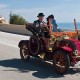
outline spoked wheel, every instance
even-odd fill
[[[20,55],[22,60],[27,62],[30,58],[29,51],[28,52],[28,47],[25,43],[21,45],[20,50]]]
[[[39,38],[35,36],[31,36],[31,37],[28,44],[30,53],[31,53],[31,55],[35,56],[39,54],[41,50],[41,44],[39,39],[37,39]]]
[[[62,51],[59,51],[55,52],[53,59],[53,66],[57,73],[61,74],[65,74],[68,70],[70,66],[70,61],[69,56],[65,53],[67,52]]]

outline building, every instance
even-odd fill
[[[9,23],[5,18],[0,16],[0,23],[5,24],[9,24]]]

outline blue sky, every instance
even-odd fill
[[[43,12],[45,15],[45,19],[48,15],[52,14],[54,15],[56,20],[58,21],[56,22],[73,22],[73,19],[76,18],[78,22],[79,20],[80,22],[80,0],[0,0],[0,15],[3,16],[8,20],[9,18],[10,11],[12,11],[12,12],[20,15],[24,17],[27,21],[32,22],[36,19],[38,18],[36,17],[39,12]]]

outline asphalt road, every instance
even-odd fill
[[[29,39],[29,37],[25,36],[24,36],[13,34],[8,33],[0,32],[0,80],[80,80],[80,70],[78,69],[76,70],[72,68],[70,68],[69,72],[65,75],[61,76],[63,75],[59,75],[53,71],[53,68],[51,64],[49,63],[44,62],[38,59],[32,58],[31,58],[29,62],[26,63],[21,60],[20,57],[19,52],[19,48],[17,47],[19,42],[19,41],[23,39],[24,40]]]

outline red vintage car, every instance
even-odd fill
[[[56,72],[60,74],[64,74],[68,71],[70,66],[75,66],[75,64],[77,64],[80,60],[80,36],[77,35],[79,35],[78,32],[76,24],[76,22],[74,19],[75,27],[75,31],[61,32],[52,32],[51,27],[49,24],[50,30],[49,28],[51,37],[50,40],[50,48],[47,52],[46,49],[46,44],[44,39],[42,38],[44,37],[39,37],[39,33],[37,32],[36,28],[33,27],[33,25],[29,24],[25,27],[31,32],[32,32],[32,35],[31,35],[29,40],[21,40],[19,43],[20,53],[21,59],[27,62],[30,58],[30,56],[32,56],[38,58],[39,58],[45,61],[48,60],[46,61],[51,61],[53,64],[53,68]],[[42,29],[45,31],[46,31],[46,29]]]

